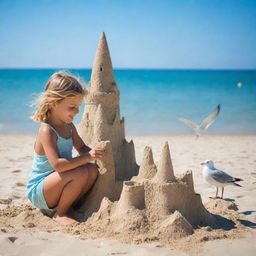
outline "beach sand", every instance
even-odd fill
[[[193,170],[195,192],[201,194],[203,203],[210,212],[233,220],[235,224],[233,228],[226,230],[205,230],[208,228],[202,228],[194,234],[176,241],[168,246],[164,246],[156,241],[148,241],[144,236],[143,243],[137,245],[124,234],[120,236],[109,236],[110,231],[100,235],[93,228],[98,226],[91,226],[91,231],[87,227],[74,229],[61,227],[50,219],[33,208],[25,196],[25,185],[31,169],[35,136],[23,135],[0,135],[0,181],[0,207],[1,211],[0,216],[0,242],[1,250],[0,255],[49,255],[105,255],[185,255],[189,254],[204,255],[242,255],[255,255],[256,251],[255,241],[256,237],[256,202],[255,198],[256,192],[256,135],[233,136],[215,135],[205,135],[197,140],[192,136],[164,136],[126,137],[134,140],[137,163],[141,163],[144,146],[152,147],[155,163],[159,161],[161,151],[165,141],[169,142],[173,166],[175,175],[183,173],[188,170]],[[210,200],[209,196],[214,196],[216,189],[205,182],[202,177],[202,168],[200,163],[208,158],[214,161],[217,168],[221,169],[233,176],[245,180],[239,183],[244,187],[227,186],[224,192],[224,200]],[[232,206],[234,202],[239,210],[227,210],[226,206]]]

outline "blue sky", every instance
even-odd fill
[[[157,68],[180,69],[256,69],[256,1],[236,0],[152,0],[72,0],[0,0],[0,68],[27,68],[31,67],[42,68],[91,68],[100,35],[103,30],[108,40],[113,66],[117,68]]]

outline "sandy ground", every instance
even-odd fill
[[[192,136],[174,136],[128,137],[127,140],[134,139],[137,163],[141,163],[144,146],[151,146],[153,151],[155,163],[159,160],[162,147],[165,141],[169,142],[175,174],[183,173],[187,170],[193,170],[195,192],[200,193],[204,204],[209,201],[209,197],[215,195],[215,188],[205,183],[202,177],[202,169],[200,163],[207,159],[213,160],[217,168],[224,170],[235,177],[241,178],[245,181],[240,183],[243,187],[230,186],[225,188],[224,197],[226,201],[234,201],[238,206],[240,215],[247,220],[242,223],[247,228],[240,239],[217,239],[213,241],[204,242],[201,249],[195,255],[255,255],[256,251],[255,241],[256,237],[256,202],[255,197],[256,193],[256,136],[221,136],[203,136],[197,140]],[[102,239],[90,240],[82,240],[77,236],[55,231],[47,232],[32,228],[29,232],[25,229],[16,230],[5,227],[4,223],[0,222],[0,244],[1,248],[0,255],[45,255],[68,255],[72,254],[81,255],[187,255],[187,252],[159,247],[157,243],[138,245],[121,244],[119,241]],[[23,205],[29,203],[25,196],[25,186],[32,164],[34,136],[16,135],[0,135],[0,209],[4,209],[8,205]]]

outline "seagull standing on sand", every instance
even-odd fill
[[[214,111],[207,117],[203,120],[203,121],[199,126],[188,120],[183,118],[179,118],[177,119],[181,121],[193,129],[196,134],[197,138],[202,134],[204,130],[205,130],[214,122],[220,111],[220,104],[218,104],[218,105]]]
[[[220,170],[214,167],[214,164],[212,160],[207,160],[203,162],[202,161],[201,165],[204,165],[203,172],[203,176],[206,181],[217,188],[215,198],[219,198],[217,197],[218,193],[218,187],[221,187],[222,189],[222,193],[221,200],[223,197],[224,187],[228,185],[233,185],[241,187],[239,184],[235,183],[235,182],[239,181],[243,181],[243,180],[239,178],[235,178]]]

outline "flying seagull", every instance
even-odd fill
[[[197,138],[203,133],[203,131],[207,129],[215,120],[219,113],[221,108],[220,104],[218,104],[218,105],[214,111],[202,121],[202,122],[199,126],[188,120],[183,118],[179,118],[177,119],[181,121],[193,129],[196,134]]]
[[[202,161],[201,165],[204,165],[203,170],[203,176],[206,181],[217,188],[215,198],[218,198],[218,188],[220,187],[222,188],[222,192],[221,199],[223,198],[224,188],[225,186],[229,185],[233,185],[241,187],[242,186],[236,183],[238,181],[243,181],[243,180],[239,178],[235,178],[220,170],[214,167],[214,164],[212,160],[207,160],[203,162]]]

